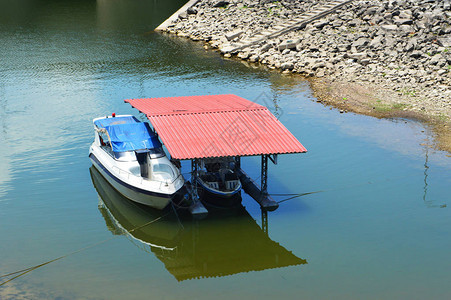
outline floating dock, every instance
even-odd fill
[[[263,210],[268,211],[273,211],[277,209],[279,205],[267,192],[263,192],[254,181],[241,169],[236,170],[236,171],[240,180],[242,184],[243,190],[255,200],[260,206]]]
[[[234,158],[234,171],[238,174],[244,191],[257,201],[264,210],[269,211],[277,209],[278,205],[268,194],[267,190],[268,170],[268,160],[277,163],[277,156],[281,154],[296,153],[303,153],[308,151],[297,139],[266,107],[245,99],[238,96],[229,94],[230,95],[215,95],[155,98],[129,99],[125,101],[146,115],[161,140],[174,160],[191,160],[192,168],[192,182],[196,182],[197,174],[197,166],[202,159],[215,158]],[[245,156],[261,156],[261,183],[260,187],[241,170],[240,158]],[[191,188],[193,200],[192,213],[206,213],[200,204],[195,188]]]

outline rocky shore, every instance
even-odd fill
[[[225,57],[235,56],[244,60],[265,65],[271,69],[277,69],[286,74],[298,74],[309,78],[319,101],[336,106],[343,112],[350,111],[381,117],[404,116],[428,121],[433,125],[437,134],[440,148],[451,151],[451,0],[355,0],[330,14],[299,29],[230,54],[226,52]],[[284,0],[280,1],[262,0],[200,0],[166,28],[167,32],[205,43],[205,47],[220,49],[226,45],[245,39],[274,26],[282,25],[294,17],[328,2],[323,0]]]

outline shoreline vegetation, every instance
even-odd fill
[[[331,13],[308,24],[304,27],[231,53],[223,53],[226,58],[237,58],[255,64],[260,64],[288,75],[299,75],[308,79],[319,102],[338,108],[342,112],[353,112],[381,118],[399,117],[423,121],[431,127],[436,141],[435,148],[451,152],[451,0],[355,0]],[[161,31],[203,42],[206,49],[223,49],[232,43],[248,39],[258,33],[284,24],[294,17],[329,3],[325,0],[284,0],[280,1],[264,0],[199,0],[182,12]]]

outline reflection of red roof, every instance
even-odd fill
[[[260,105],[235,95],[208,95],[204,96],[170,97],[134,99],[124,100],[147,116],[170,153],[172,158],[179,159],[189,159],[210,157],[243,156],[269,154],[299,153],[307,151],[304,147],[271,113],[266,107]]]

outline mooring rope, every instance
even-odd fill
[[[292,196],[285,199],[277,201],[278,204],[294,199],[299,197],[308,195],[313,194],[324,192],[325,191],[313,191],[315,192],[311,192],[296,194],[270,194],[274,196],[279,195],[285,195],[287,196],[289,195]]]
[[[383,182],[395,180],[399,179],[403,179],[411,177],[415,177],[418,175],[414,174],[409,175],[411,176],[402,176],[391,178],[387,178],[375,181],[371,181],[344,186],[338,188],[322,190],[310,192],[302,193],[285,193],[287,194],[280,193],[268,194],[271,196],[289,196],[288,198],[281,200],[277,201],[277,203],[280,203],[288,201],[297,198],[308,195],[313,194],[325,192],[330,192],[342,190],[346,190],[352,188],[364,186],[372,184],[378,184]]]
[[[74,251],[53,259],[37,265],[24,269],[6,274],[0,276],[0,278],[8,277],[13,275],[17,275],[5,281],[0,283],[0,287],[15,279],[16,279],[32,271],[49,264],[72,255],[78,253],[105,243],[119,236],[112,236],[112,237],[90,245]],[[167,216],[171,212],[167,212],[167,213],[155,219],[128,231],[130,233],[156,222]]]

